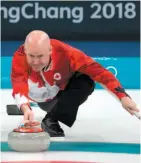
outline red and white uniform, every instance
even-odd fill
[[[37,102],[44,102],[52,99],[58,94],[59,90],[63,90],[66,86],[69,80],[76,71],[89,75],[93,80],[100,83],[104,85],[120,99],[127,95],[123,92],[115,90],[116,87],[122,88],[120,84],[113,74],[104,68],[90,57],[85,54],[79,50],[68,45],[60,41],[51,38],[52,51],[51,60],[51,69],[45,69],[40,72],[34,72],[28,64],[26,59],[26,55],[24,52],[24,45],[20,46],[18,50],[14,54],[12,62],[12,71],[11,76],[13,91],[13,96],[15,99],[18,107],[25,103],[29,103],[29,99]]]

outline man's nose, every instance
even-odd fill
[[[33,62],[34,66],[35,65],[39,64],[39,59],[34,59]]]

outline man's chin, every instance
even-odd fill
[[[41,68],[33,68],[32,66],[32,69],[36,72],[38,72],[42,70]]]

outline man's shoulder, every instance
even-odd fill
[[[51,43],[52,46],[58,51],[65,51],[63,52],[74,50],[75,48],[63,41],[55,39],[50,39]]]
[[[24,44],[20,45],[22,46],[19,46],[15,52],[15,54],[21,55],[25,55],[24,48]]]
[[[62,41],[55,39],[50,39],[51,45],[54,46],[58,46],[63,43]]]
[[[66,44],[59,40],[55,39],[50,39],[51,45],[55,50],[57,52],[63,52],[65,49],[66,48]]]

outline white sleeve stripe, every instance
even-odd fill
[[[23,94],[21,97],[20,93],[16,94],[15,95],[15,100],[18,108],[20,109],[21,105],[29,102],[28,98],[26,98]]]

